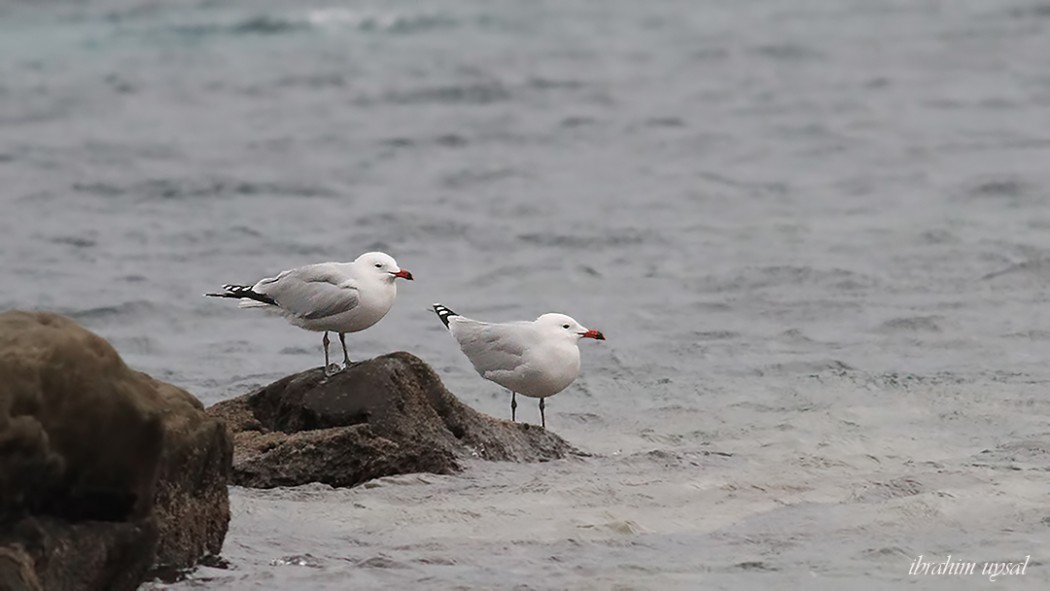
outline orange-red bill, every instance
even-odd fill
[[[402,278],[408,280],[414,280],[413,275],[408,271],[403,269],[393,274],[396,277]]]
[[[587,331],[580,336],[583,338],[592,338],[598,340],[605,340],[605,337],[602,332],[592,329]]]

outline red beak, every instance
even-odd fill
[[[393,274],[395,277],[402,278],[408,280],[414,280],[413,275],[408,271],[403,269]]]
[[[591,329],[582,334],[580,338],[592,338],[598,340],[605,340],[603,333],[597,330]]]

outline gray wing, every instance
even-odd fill
[[[269,296],[275,300],[280,308],[299,318],[314,320],[346,312],[358,306],[359,302],[358,288],[355,281],[335,265],[324,263],[302,267],[284,272],[273,278],[263,279],[254,286],[255,291]]]
[[[476,369],[483,377],[494,380],[504,377],[509,377],[518,373],[522,370],[525,354],[531,342],[531,334],[527,326],[511,324],[493,324],[481,322],[458,316],[451,319],[450,330],[459,343],[461,348]]]

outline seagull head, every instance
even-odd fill
[[[592,329],[588,329],[569,316],[557,313],[549,313],[543,315],[536,319],[535,324],[551,334],[563,335],[568,339],[575,341],[581,338],[592,338],[598,340],[605,340],[604,335],[600,331]]]
[[[355,265],[368,269],[372,269],[386,279],[392,282],[397,278],[401,278],[409,280],[414,280],[412,274],[408,271],[400,268],[394,258],[387,254],[382,252],[369,252],[360,256],[354,261]]]

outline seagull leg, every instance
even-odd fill
[[[332,372],[329,362],[329,356],[328,349],[330,342],[327,331],[325,331],[322,341],[324,349],[325,361],[324,372],[326,376],[331,376],[338,373],[338,369]]]
[[[539,408],[541,416],[541,425],[545,430],[545,398],[540,398],[539,404]]]
[[[339,335],[340,340],[344,354],[344,367],[348,368],[351,363],[348,353],[345,341],[345,333],[340,332]]]
[[[512,422],[516,422],[516,410],[517,406],[516,397],[516,393],[512,391],[512,399],[511,403],[512,417]]]

